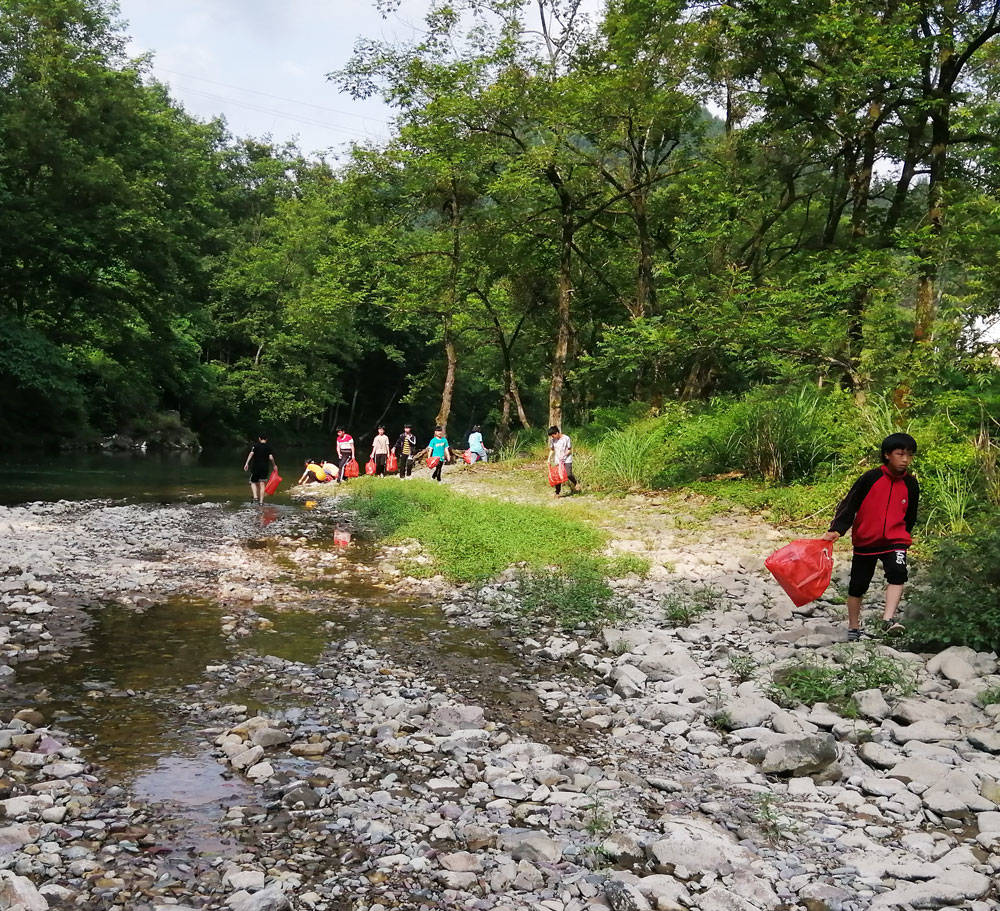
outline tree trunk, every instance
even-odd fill
[[[638,251],[636,294],[634,308],[631,314],[634,319],[640,319],[648,313],[655,312],[656,295],[654,279],[653,259],[647,207],[647,195],[644,189],[630,196],[637,235]]]
[[[860,167],[854,177],[854,184],[852,190],[852,242],[867,235],[867,222],[872,178],[877,149],[877,130],[882,108],[880,102],[874,100],[868,112],[868,121],[862,136],[861,145],[862,158]]]
[[[929,340],[937,308],[938,240],[942,230],[944,199],[943,194],[946,171],[948,146],[950,139],[950,105],[943,102],[931,116],[931,142],[930,179],[928,189],[927,222],[930,228],[930,239],[922,250],[916,305],[913,339],[917,343]]]
[[[527,416],[521,400],[517,383],[511,372],[509,391],[516,407],[518,418],[524,429],[531,429],[531,424]]]
[[[451,410],[457,362],[457,354],[450,328],[446,328],[444,342],[447,362],[445,379],[443,388],[440,408],[436,418],[436,424],[442,427],[446,427]]]
[[[899,178],[897,180],[891,203],[882,229],[881,242],[884,246],[889,243],[889,238],[900,220],[908,194],[920,157],[920,151],[926,127],[926,116],[917,123],[911,124],[907,132],[907,142]]]
[[[572,283],[572,259],[573,225],[571,219],[564,213],[562,230],[558,290],[558,323],[555,348],[553,356],[548,419],[550,426],[561,427],[563,416],[563,397],[571,329],[571,301],[574,290]]]

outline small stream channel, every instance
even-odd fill
[[[220,824],[229,806],[258,803],[262,793],[211,756],[212,719],[193,720],[182,709],[186,692],[194,702],[202,698],[205,668],[251,654],[313,664],[330,641],[353,639],[377,649],[390,660],[488,709],[489,717],[555,747],[568,748],[565,731],[549,721],[529,681],[545,673],[517,654],[500,630],[464,627],[449,622],[434,602],[396,595],[373,581],[369,564],[377,558],[377,548],[364,543],[351,545],[337,563],[336,579],[298,581],[302,597],[294,609],[256,608],[273,626],[233,642],[221,632],[221,616],[234,612],[203,598],[172,598],[138,609],[112,604],[87,607],[85,627],[63,660],[40,660],[19,665],[15,701],[42,709],[53,724],[73,734],[108,785],[126,786],[140,800],[162,805],[173,823],[172,848],[208,858],[225,850]],[[259,688],[222,695],[255,711],[277,717],[296,708]],[[312,546],[333,547],[334,518],[311,515]],[[302,510],[286,507],[283,511],[291,524],[306,519]],[[260,537],[246,541],[250,548],[274,547],[273,539]],[[279,522],[259,533],[286,533],[288,522]]]

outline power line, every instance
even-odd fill
[[[316,127],[363,138],[371,138],[375,137],[375,132],[366,132],[348,127],[338,126],[316,119],[289,113],[260,105],[235,99],[198,89],[185,89],[185,94],[201,97],[211,101],[228,105],[235,105],[252,111],[277,117],[304,125]]]
[[[309,102],[302,101],[258,90],[235,85],[216,80],[184,73],[166,68],[157,66],[160,71],[184,78],[207,83],[234,90],[258,95],[277,100],[308,107],[330,113],[366,120],[375,119],[364,115],[345,111]]]

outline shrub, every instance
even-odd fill
[[[836,664],[828,664],[811,655],[799,658],[778,668],[773,672],[768,694],[775,702],[790,708],[802,704],[810,706],[822,701],[845,710],[853,694],[867,689],[878,688],[888,695],[905,695],[913,691],[916,677],[909,665],[882,654],[875,645],[845,646],[835,654]]]
[[[909,599],[911,621],[908,626],[907,641],[915,648],[937,649],[951,645],[963,645],[986,651],[995,649],[1000,641],[1000,514],[993,513],[977,531],[942,542],[924,570],[921,586],[913,589]]]
[[[751,654],[743,652],[731,652],[728,657],[729,666],[731,671],[740,682],[746,682],[755,678],[760,668],[760,664],[756,658]]]
[[[566,631],[583,625],[592,630],[626,621],[634,611],[629,601],[615,593],[594,563],[582,562],[562,570],[546,569],[522,573],[517,580],[517,612],[523,619],[544,625],[555,625]]]

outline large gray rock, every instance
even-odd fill
[[[891,710],[880,689],[874,688],[861,691],[855,693],[853,699],[861,715],[867,718],[880,721],[889,716]]]
[[[967,868],[956,867],[947,870],[939,876],[923,882],[908,883],[898,886],[890,891],[876,896],[871,906],[872,911],[884,911],[884,909],[905,908],[927,909],[955,905],[983,897],[990,889],[990,878]]]
[[[608,675],[608,680],[614,684],[613,689],[616,694],[626,698],[638,695],[643,691],[648,676],[638,668],[629,664],[623,664],[612,669]]]
[[[471,705],[442,705],[434,708],[431,712],[428,719],[428,726],[433,733],[444,735],[448,735],[462,729],[482,729],[485,724],[485,717],[482,707]]]
[[[659,874],[652,874],[641,878],[634,884],[658,911],[684,911],[691,906],[692,901],[687,889],[682,883],[670,876]]]
[[[244,893],[234,893],[229,902],[231,911],[289,911],[292,907],[291,902],[279,885],[275,884],[261,891],[252,894]]]
[[[4,869],[0,874],[0,908],[21,911],[48,911],[49,905],[47,900],[40,894],[31,880]]]
[[[766,748],[761,764],[761,770],[766,773],[791,774],[798,776],[813,774],[824,770],[838,759],[837,740],[831,734],[812,734],[810,735],[782,735],[780,740],[772,743]]]
[[[874,742],[866,742],[859,745],[857,749],[858,756],[866,763],[872,767],[884,770],[892,768],[902,760],[902,756],[884,745]]]
[[[905,726],[894,725],[891,729],[892,738],[898,743],[903,744],[911,741],[932,742],[958,740],[961,735],[957,730],[937,721],[921,720]]]
[[[672,652],[658,655],[650,655],[643,658],[639,664],[639,669],[652,681],[664,681],[684,676],[692,675],[701,676],[703,672],[701,667],[692,659],[687,651],[682,648]]]
[[[463,873],[477,873],[483,870],[481,856],[465,851],[440,854],[438,859],[444,869],[452,872]]]
[[[971,732],[967,735],[967,739],[970,744],[977,749],[994,754],[1000,754],[1000,731],[983,729]]]
[[[714,872],[721,875],[732,873],[736,869],[747,866],[755,859],[749,851],[737,844],[727,831],[710,823],[683,817],[665,817],[661,820],[664,830],[664,837],[647,846],[647,852],[657,873],[669,874],[684,881],[699,878],[704,872]]]
[[[726,725],[729,729],[734,730],[763,726],[777,713],[781,710],[779,706],[770,700],[760,696],[744,696],[725,701],[721,708],[720,715],[724,716]]]
[[[500,850],[510,854],[513,859],[518,861],[523,860],[534,862],[556,863],[562,857],[562,846],[555,840],[535,831],[525,831],[509,830],[500,834],[498,841],[498,846]]]

